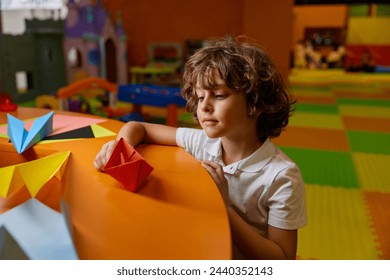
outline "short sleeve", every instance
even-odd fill
[[[299,169],[296,165],[292,165],[280,172],[275,179],[272,187],[273,191],[269,192],[271,196],[268,201],[269,213],[269,218],[268,223],[272,226],[284,229],[291,230],[301,228],[307,224],[306,205],[306,197],[304,185]]]

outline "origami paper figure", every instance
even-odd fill
[[[148,164],[144,158],[130,145],[121,138],[115,147],[113,152],[111,156],[105,166],[104,169],[105,172],[110,175],[118,181],[123,184],[126,189],[132,192],[136,192],[139,188],[140,184],[147,178],[154,168]]]
[[[6,204],[6,209],[30,198],[35,197],[39,200],[45,201],[46,198],[50,197],[49,194],[55,191],[55,189],[62,185],[60,183],[70,154],[69,150],[65,152],[57,153],[42,158],[27,162],[0,168],[0,197],[6,198],[0,205],[0,210]],[[25,188],[29,191],[26,198],[26,193]],[[22,195],[25,198],[21,198]]]
[[[53,129],[53,116],[54,112],[53,111],[35,120],[29,132],[24,128],[24,122],[9,114],[7,114],[8,122],[8,127],[7,134],[11,140],[16,149],[19,154],[23,152],[32,146],[37,143],[47,135],[51,133]]]
[[[0,260],[27,260],[28,258],[23,250],[18,243],[8,231],[4,226],[0,226]]]
[[[5,228],[19,246],[29,259],[40,260],[77,260],[78,256],[74,246],[71,234],[66,222],[66,217],[62,214],[50,208],[33,198],[1,215],[0,216],[0,228]],[[4,248],[5,245],[0,244],[0,248]],[[2,239],[6,242],[5,238]]]
[[[86,138],[96,138],[116,135],[117,134],[97,124],[107,121],[105,119],[63,115],[56,113],[53,117],[53,128],[52,132],[42,139],[40,143],[46,143],[51,140],[69,139]],[[7,134],[8,128],[8,124],[0,125],[0,137],[9,138]],[[35,120],[34,119],[24,120],[24,126],[28,131],[30,127],[31,128]]]

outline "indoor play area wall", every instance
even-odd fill
[[[289,70],[289,62],[288,58],[292,39],[292,9],[294,4],[293,0],[276,1],[260,0],[189,0],[185,1],[169,0],[162,1],[158,0],[128,1],[112,0],[103,0],[103,4],[108,11],[111,18],[115,18],[117,11],[121,10],[123,21],[123,27],[128,37],[128,66],[145,66],[148,62],[148,45],[155,42],[172,42],[182,44],[185,58],[187,54],[186,40],[203,40],[228,34],[235,35],[245,34],[261,43],[268,49],[282,73],[287,77]]]

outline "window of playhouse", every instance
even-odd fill
[[[70,68],[78,68],[82,66],[82,62],[81,55],[80,51],[78,49],[74,47],[73,47],[68,51],[67,58],[68,64]]]
[[[33,74],[30,72],[23,71],[19,71],[15,73],[15,78],[16,88],[19,94],[20,93],[21,94],[26,93],[33,88]]]
[[[19,155],[13,146],[8,144],[0,144],[0,152],[1,156],[0,159],[0,168],[23,163],[42,158],[57,152],[59,151],[51,149],[43,148],[33,147],[20,154]]]

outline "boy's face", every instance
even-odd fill
[[[219,76],[214,74],[213,79],[218,86],[212,89],[206,89],[198,85],[196,89],[196,93],[198,99],[197,116],[200,124],[210,138],[226,137],[232,139],[238,140],[242,137],[246,137],[250,134],[256,134],[256,120],[248,117],[248,113],[246,101],[244,94],[231,90]]]

